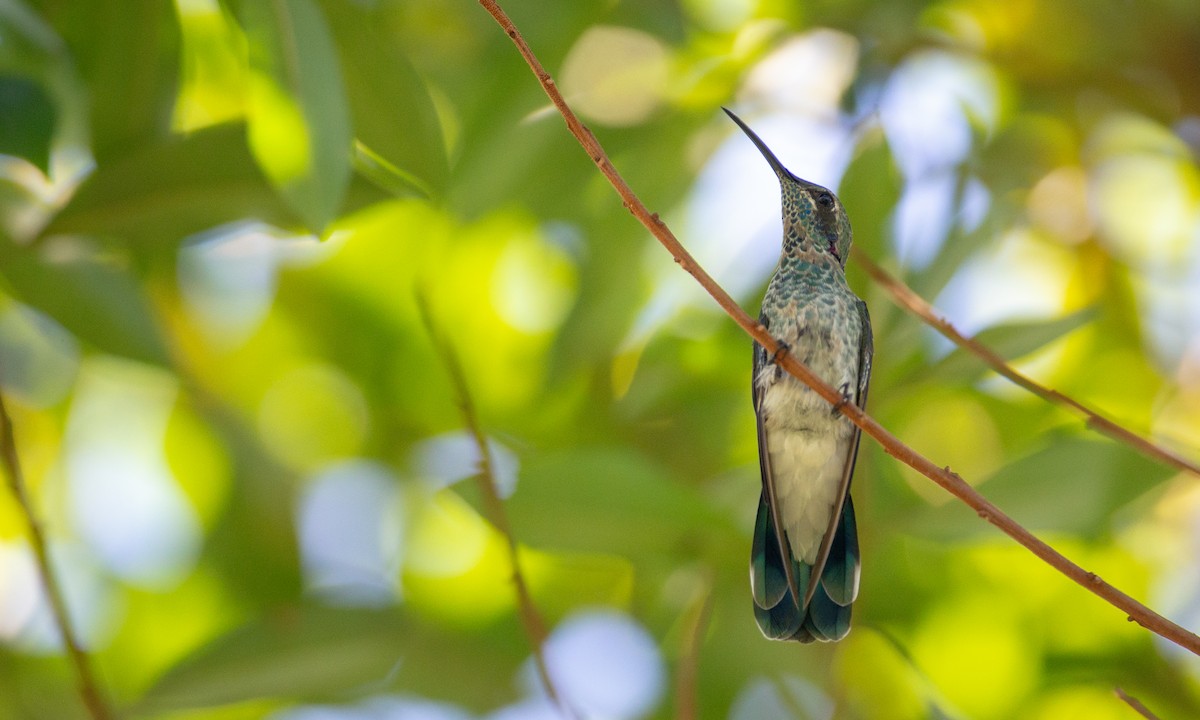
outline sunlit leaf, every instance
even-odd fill
[[[1067,436],[1056,432],[1046,446],[1005,466],[980,485],[979,489],[987,498],[1031,531],[1071,534],[1094,539],[1103,537],[1112,532],[1112,518],[1118,509],[1151,490],[1173,474],[1172,470],[1120,445],[1100,439]],[[992,528],[970,512],[955,507],[928,511],[913,517],[911,525],[916,534],[939,538],[960,538],[994,534]]]
[[[315,0],[279,0],[275,2],[237,0],[233,3],[250,43],[248,135],[252,152],[268,178],[312,231],[320,231],[334,218],[342,203],[351,172],[350,158],[352,135],[338,59],[330,32]]]
[[[1086,309],[1058,318],[1047,320],[1005,324],[987,328],[973,338],[1008,361],[1019,359],[1049,344],[1063,336],[1085,325],[1095,317],[1093,309]],[[957,348],[927,371],[941,382],[972,381],[987,371],[986,363],[964,348]]]
[[[59,233],[84,233],[138,241],[174,244],[186,235],[249,216],[281,225],[289,224],[293,215],[283,206],[252,159],[245,142],[244,126],[232,124],[218,126],[144,147],[97,168],[45,231],[47,235]]]

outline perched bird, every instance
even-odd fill
[[[849,631],[851,606],[858,593],[860,563],[855,516],[849,492],[861,430],[806,385],[784,372],[760,344],[753,344],[752,396],[756,415],[762,488],[754,533],[750,570],[755,619],[766,638],[804,642],[841,640]],[[792,175],[749,127],[730,111],[725,110],[761,151],[781,183],[783,234],[781,258],[762,302],[760,322],[782,346],[843,395],[844,400],[863,408],[867,398],[873,350],[872,332],[866,304],[849,289],[843,269],[851,246],[851,229],[844,207],[830,190]]]

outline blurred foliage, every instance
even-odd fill
[[[546,653],[565,694],[594,717],[669,717],[694,692],[702,718],[1129,718],[1112,689],[1119,685],[1164,717],[1200,716],[1200,666],[1052,571],[871,443],[864,441],[855,487],[865,567],[852,635],[835,647],[768,643],[754,630],[745,570],[759,482],[748,389],[749,341],[680,272],[631,218],[565,130],[505,34],[470,0],[85,0],[10,0],[0,3],[0,379],[16,421],[20,453],[78,621],[116,704],[133,718],[549,717],[535,686],[503,548],[469,479],[478,460],[414,304],[420,289],[459,350],[499,469],[529,585],[551,633]],[[1200,4],[1178,0],[1132,3],[1073,0],[538,2],[513,0],[504,5],[637,192],[753,311],[777,251],[770,173],[717,108],[732,103],[803,177],[797,148],[833,155],[818,181],[838,185],[863,249],[1028,373],[1195,458],[1200,456],[1200,142]],[[1072,416],[1017,391],[900,311],[853,266],[849,280],[871,306],[877,349],[870,412],[920,451],[953,469],[1084,566],[1192,628],[1200,626],[1197,483],[1089,432]],[[63,719],[84,715],[40,596],[16,504],[0,497],[0,717]],[[674,685],[698,617],[702,619],[695,687]],[[755,171],[728,176],[735,154]]]

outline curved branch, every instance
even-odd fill
[[[1084,419],[1087,425],[1117,441],[1126,444],[1139,452],[1174,468],[1200,477],[1200,466],[1157,444],[1127,429],[1070,397],[1040,384],[1013,368],[993,350],[975,339],[963,335],[950,323],[938,314],[928,302],[896,277],[892,276],[856,246],[851,251],[854,259],[876,283],[887,289],[896,303],[919,317],[945,337],[979,358],[994,371],[1021,387],[1049,402],[1071,410]]]
[[[490,13],[513,42],[566,122],[567,126],[620,196],[624,205],[673,256],[677,264],[694,277],[736,323],[771,354],[778,357],[778,364],[787,372],[803,382],[857,425],[889,454],[923,474],[975,510],[979,515],[1067,577],[1126,613],[1131,621],[1200,656],[1200,637],[1155,612],[1097,576],[1074,563],[1030,532],[987,500],[948,468],[941,468],[902,442],[854,404],[844,402],[842,396],[778,344],[774,338],[733,300],[692,257],[657,215],[649,211],[615,169],[597,139],[579,120],[558,91],[549,73],[544,69],[509,18],[494,0],[480,0],[481,5]]]
[[[96,720],[109,720],[113,715],[96,680],[87,654],[81,646],[68,611],[64,594],[54,572],[47,539],[28,494],[22,470],[16,450],[13,423],[0,394],[0,454],[6,469],[9,487],[28,526],[30,540],[37,568],[55,624],[60,633],[75,674],[81,697],[91,716]]]
[[[463,420],[475,443],[480,456],[480,471],[476,477],[492,523],[505,538],[507,551],[512,569],[512,579],[517,597],[520,618],[531,646],[536,670],[549,698],[568,719],[575,720],[576,714],[557,690],[551,678],[543,651],[547,636],[544,623],[534,604],[520,565],[518,546],[503,503],[499,495],[490,450],[477,416],[463,369],[448,339],[441,335],[435,326],[424,294],[419,293],[417,299],[419,312],[437,352],[445,365],[457,398]]]

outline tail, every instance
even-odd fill
[[[779,640],[794,640],[805,643],[818,641],[837,641],[846,636],[850,628],[851,606],[857,594],[859,554],[855,516],[851,499],[847,496],[826,564],[818,581],[810,603],[804,608],[800,607],[813,567],[794,559],[790,547],[780,548],[765,493],[761,498],[755,527],[750,570],[755,618],[761,631],[767,638]],[[800,598],[794,598],[788,588],[784,562],[791,562]]]

